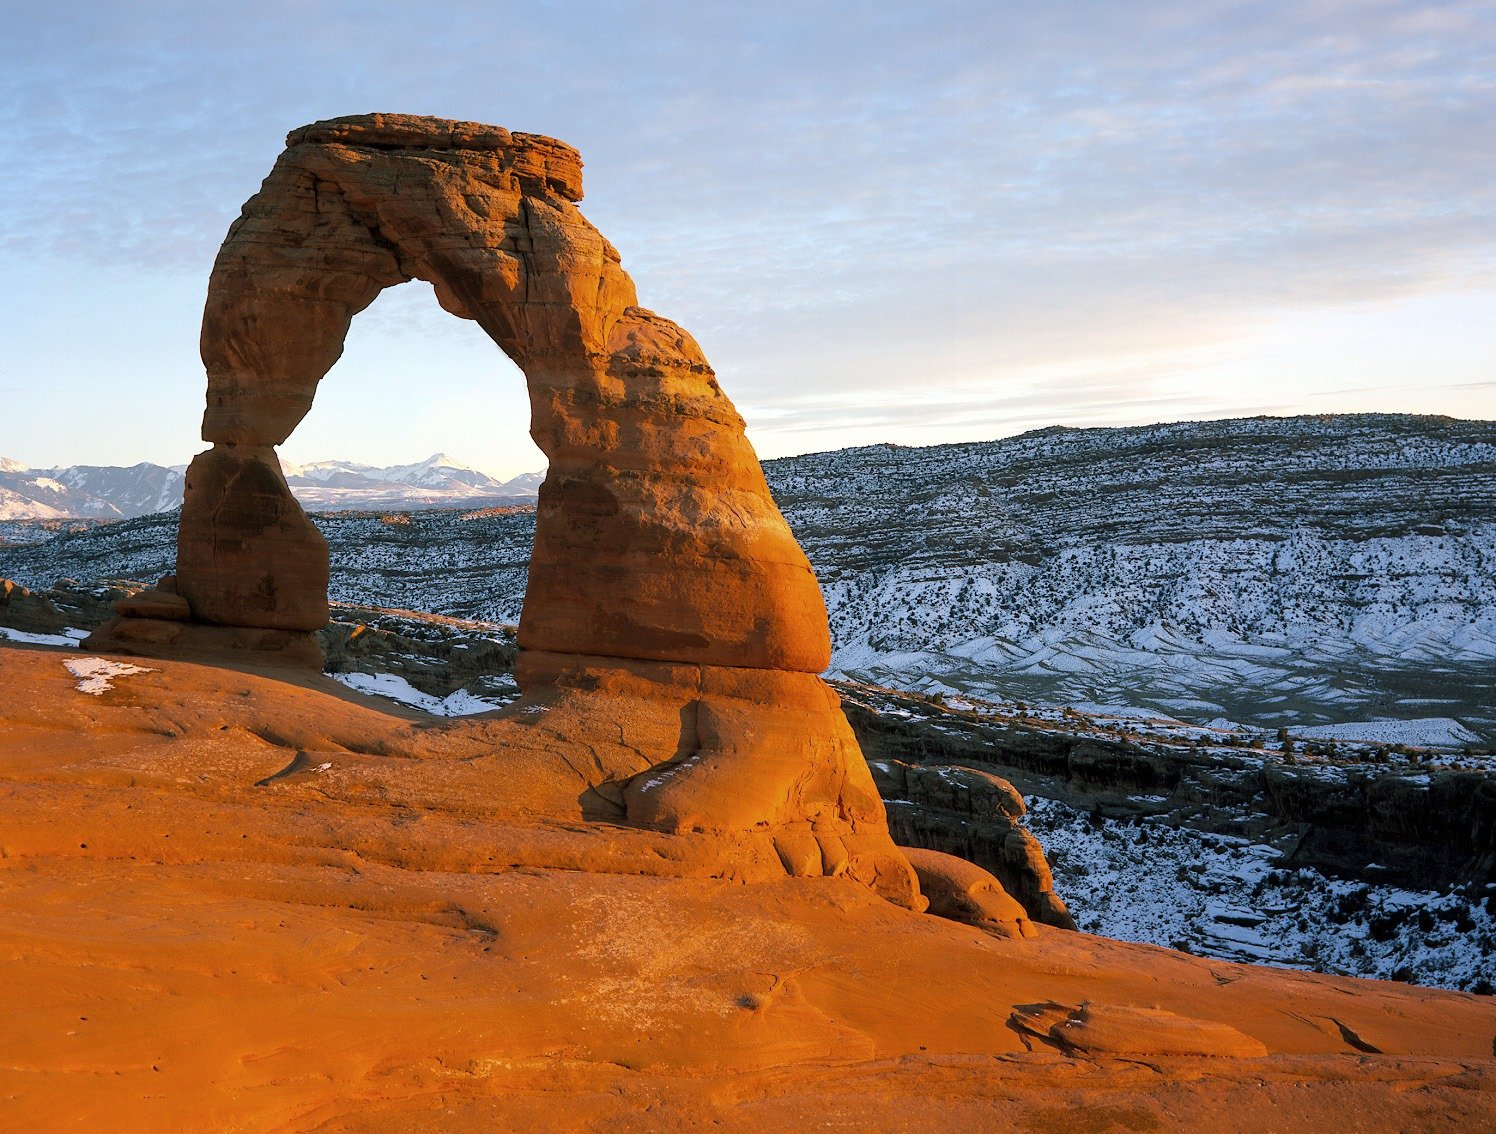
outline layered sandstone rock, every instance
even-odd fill
[[[1260,1059],[1270,1054],[1267,1045],[1224,1022],[1189,1017],[1157,1008],[1102,1004],[1087,1001],[1074,1009],[1054,1002],[1016,1007],[1009,1025],[1020,1031],[1058,1043],[1064,1050],[1092,1056],[1179,1057],[1211,1056],[1238,1059]]]
[[[926,849],[904,848],[903,853],[915,870],[922,892],[928,901],[930,913],[977,926],[1002,937],[1035,937],[1038,932],[1024,907],[1008,893],[994,876],[973,863],[941,852]]]
[[[517,772],[554,787],[549,817],[610,819],[672,832],[757,832],[789,875],[850,875],[900,904],[923,907],[913,872],[890,840],[882,804],[835,695],[818,678],[831,653],[826,612],[812,569],[774,504],[740,419],[691,336],[640,305],[617,252],[580,214],[581,162],[574,149],[554,140],[472,123],[394,115],[366,115],[317,123],[291,132],[286,150],[226,236],[210,280],[200,343],[209,381],[202,437],[213,444],[187,471],[175,587],[192,620],[170,598],[138,603],[89,644],[136,650],[246,647],[305,662],[317,655],[311,633],[327,623],[327,548],[286,487],[274,450],[307,414],[320,381],[338,359],[352,318],[386,288],[415,278],[430,282],[445,310],[477,323],[526,374],[535,441],[549,458],[520,628],[518,676],[527,696],[484,736],[507,754],[511,772],[492,776],[492,792]],[[548,734],[530,713],[557,722]]]
[[[898,802],[888,817],[894,839],[904,848],[924,848],[973,863],[984,872],[991,871],[1004,893],[1017,900],[1034,921],[1064,929],[1077,928],[1062,899],[1054,892],[1052,872],[1039,841],[1021,822],[1026,810],[1022,795],[1009,781],[978,768],[946,763],[923,765],[886,758],[873,761],[872,771],[883,798]]]
[[[615,249],[580,214],[580,158],[560,141],[475,124],[393,115],[367,115],[316,124],[294,131],[270,175],[229,231],[211,278],[201,341],[210,386],[202,436],[216,446],[189,474],[182,540],[182,590],[204,622],[300,629],[315,619],[326,583],[266,541],[245,544],[226,466],[284,441],[310,407],[319,381],[338,359],[351,319],[385,288],[415,278],[431,282],[444,309],[477,322],[526,374],[532,405],[532,435],[549,460],[521,629],[521,647],[556,652],[820,673],[829,662],[825,609],[811,569],[771,499],[741,421],[689,333],[640,306]],[[277,522],[297,509],[288,491],[265,480],[254,485],[254,523]],[[220,533],[197,521],[205,513],[230,522]]]
[[[117,607],[120,616],[178,622],[184,622],[191,618],[191,608],[185,599],[175,592],[159,588],[144,589],[119,600]]]

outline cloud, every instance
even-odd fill
[[[1118,360],[1201,350],[1238,339],[1274,312],[1492,286],[1496,278],[1496,79],[1496,12],[1489,4],[1327,0],[1299,2],[814,4],[446,3],[439,13],[410,4],[268,0],[252,7],[157,1],[36,6],[11,13],[0,53],[0,243],[6,256],[204,280],[221,236],[296,124],[337,114],[384,108],[476,118],[565,137],[587,158],[586,212],[622,251],[646,303],[691,328],[740,400],[788,423],[807,384],[844,400],[883,404],[919,381],[1009,406],[1037,367],[1066,372],[1032,396],[1055,415],[1116,413],[1124,405],[1184,414],[1188,400],[1065,399],[1066,384]],[[440,314],[399,300],[363,317],[371,333],[436,336]],[[161,311],[160,318],[196,320],[198,312]]]

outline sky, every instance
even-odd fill
[[[923,444],[996,438],[1050,425],[1097,426],[1248,415],[1382,411],[1496,419],[1496,4],[1303,1],[1280,3],[793,2],[346,3],[287,0],[36,4],[0,0],[0,453],[29,465],[183,463],[197,450],[204,381],[197,341],[206,282],[219,241],[298,124],[369,110],[432,114],[556,136],[579,148],[586,164],[583,212],[618,247],[646,305],[693,332],[765,457],[875,443]],[[521,374],[475,326],[442,313],[424,283],[390,289],[354,321],[345,352],[283,456],[406,463],[440,450],[501,477],[538,468]]]

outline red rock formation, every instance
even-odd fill
[[[1054,1131],[1481,1131],[1496,1111],[1493,998],[1213,960],[1036,925],[1037,936],[1000,936],[882,902],[850,876],[790,881],[766,833],[681,834],[577,820],[579,778],[564,761],[634,766],[684,731],[680,684],[653,703],[624,689],[618,669],[597,673],[598,688],[550,686],[534,712],[443,729],[360,697],[318,673],[278,671],[273,678],[176,660],[151,661],[98,693],[78,686],[99,660],[74,650],[0,645],[0,950],[1,1128],[20,1131],[624,1131]],[[614,729],[573,740],[589,699],[615,706]],[[997,895],[948,861],[954,891],[984,904]],[[734,698],[705,694],[725,716]]]
[[[928,912],[982,928],[997,936],[1011,938],[1036,936],[1038,932],[1024,907],[1006,892],[999,879],[975,864],[942,852],[919,848],[901,848],[916,872],[921,889],[929,902]]]
[[[182,541],[181,589],[201,621],[281,628],[315,628],[325,583],[303,567],[302,533],[287,532],[284,518],[299,510],[282,486],[280,506],[268,505],[273,486],[256,482],[253,523],[277,524],[276,541],[247,539],[237,520],[244,505],[225,496],[227,463],[248,447],[259,458],[287,437],[311,406],[318,382],[339,357],[351,319],[387,287],[415,278],[431,282],[444,309],[477,322],[525,372],[532,402],[532,435],[549,459],[520,634],[524,649],[819,673],[830,659],[824,606],[808,563],[773,503],[741,422],[692,337],[674,324],[640,307],[617,252],[580,214],[580,159],[562,142],[492,127],[405,116],[370,115],[315,124],[295,131],[265,183],[230,230],[211,277],[201,342],[209,386],[203,433],[218,455],[198,458],[199,484],[189,477]],[[216,533],[197,520],[205,510],[231,523]]]
[[[284,662],[311,656],[310,632],[327,623],[327,550],[284,483],[274,452],[309,410],[319,381],[338,359],[352,318],[385,288],[413,279],[429,280],[446,311],[477,322],[525,373],[532,405],[532,436],[549,459],[520,630],[520,679],[530,697],[508,716],[563,706],[567,745],[594,752],[591,763],[552,753],[572,796],[586,798],[597,815],[673,831],[762,830],[789,874],[850,874],[901,904],[921,904],[913,873],[889,839],[883,807],[835,695],[816,677],[829,663],[828,617],[812,570],[774,503],[740,419],[693,339],[678,326],[640,306],[617,252],[579,212],[581,159],[562,142],[482,125],[397,115],[366,115],[317,123],[292,132],[285,151],[227,235],[210,280],[201,338],[209,385],[202,437],[214,445],[188,469],[175,589],[190,607],[191,622],[126,616],[102,631],[91,646],[180,652],[201,645],[279,651]],[[619,751],[620,718],[639,722],[648,743]],[[516,754],[535,742],[534,730],[511,730],[502,740]]]

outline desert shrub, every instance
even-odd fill
[[[1340,925],[1365,910],[1369,903],[1369,888],[1364,887],[1347,892],[1339,897],[1333,909],[1340,915]]]

